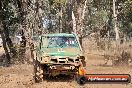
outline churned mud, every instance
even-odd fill
[[[88,83],[84,85],[79,85],[75,80],[68,76],[60,76],[56,78],[50,78],[39,83],[34,83],[33,78],[33,66],[30,64],[22,64],[20,65],[13,65],[9,67],[0,67],[0,88],[132,88],[132,83],[126,84],[102,84],[104,83],[98,84],[90,84]],[[132,75],[132,67],[126,67],[120,66],[116,67],[108,66],[103,66],[99,65],[104,63],[103,57],[96,56],[92,55],[87,55],[87,60],[86,58],[87,64],[86,69],[88,74],[98,74],[96,73],[103,74],[128,74]]]

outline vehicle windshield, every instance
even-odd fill
[[[78,47],[78,43],[76,39],[77,38],[70,36],[72,37],[66,36],[45,36],[47,37],[42,37],[42,47],[50,48],[57,47],[62,47],[60,48],[65,47]]]

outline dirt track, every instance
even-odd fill
[[[39,83],[34,83],[32,80],[32,65],[24,64],[22,65],[14,65],[10,67],[0,67],[0,88],[120,88],[132,88],[132,83],[126,84],[86,84],[82,86],[78,85],[73,79],[66,77],[58,79],[50,79],[46,81]],[[130,67],[106,67],[100,66],[98,65],[103,63],[103,61],[102,57],[92,56],[94,55],[88,55],[87,64],[87,73],[91,74],[94,73],[115,73],[119,74],[124,73],[132,75],[132,68]]]

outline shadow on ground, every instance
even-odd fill
[[[75,80],[75,78],[73,76],[69,75],[63,75],[61,74],[57,76],[52,77],[54,76],[46,77],[45,81],[50,82],[71,82]]]

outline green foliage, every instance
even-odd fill
[[[54,3],[66,4],[64,3],[68,0],[54,0]]]
[[[104,25],[108,23],[112,31],[113,29],[113,27],[112,22],[113,18],[112,3],[113,5],[112,0],[90,0],[88,4],[87,14],[85,18],[85,27],[89,29],[97,28],[101,28]],[[116,11],[118,11],[118,15],[117,13],[118,18],[117,20],[119,25],[118,25],[120,29],[124,32],[128,34],[131,32],[132,32],[132,0],[116,0]],[[3,9],[1,13],[1,17],[6,23],[8,27],[8,28],[11,32],[11,34],[16,32],[17,28],[18,30],[18,25],[20,21],[19,20],[17,10],[18,8],[14,6],[12,0],[3,0]],[[70,17],[70,15],[65,13],[66,8],[66,3],[70,1],[71,0],[46,0],[50,3],[48,3],[50,6],[50,14],[55,15],[56,17],[55,19],[57,20],[58,19],[57,15],[58,17],[59,12],[59,8],[64,8],[63,14],[63,18],[62,19]],[[73,10],[77,8],[77,5],[74,4]],[[48,10],[47,12],[45,11],[44,13],[48,13]],[[48,6],[47,8],[49,8]]]
[[[105,26],[105,24],[109,26],[110,30],[113,30],[114,26],[113,28],[113,4],[112,0],[91,0],[93,1],[89,2],[87,11],[85,19],[85,25],[88,30],[88,31],[95,28],[102,28],[100,27],[104,24]],[[119,29],[125,33],[128,34],[131,32],[132,32],[132,0],[116,0],[116,12],[118,12],[117,15],[117,21]]]
[[[4,6],[1,8],[3,8],[1,12],[1,16],[3,21],[6,23],[6,27],[7,27],[11,35],[13,33],[14,34],[17,29],[17,26],[19,26],[15,24],[19,23],[19,20],[17,14],[16,9],[12,2],[9,0],[5,0],[3,3]]]
[[[109,14],[105,11],[103,10],[100,11],[98,11],[94,14],[97,14],[95,16],[96,20],[95,21],[95,25],[100,26],[104,25],[107,21],[108,19],[107,15]],[[97,20],[98,20],[98,21],[97,22]]]
[[[118,15],[118,20],[119,20],[121,24],[120,29],[124,32],[128,34],[132,32],[132,1],[130,0],[128,0],[123,3],[119,3],[122,5],[120,7],[121,9]]]
[[[89,5],[87,11],[85,19],[86,18],[85,22],[86,21],[85,25],[88,30],[88,31],[92,30],[96,31],[95,30],[97,31],[103,27],[105,25],[110,23],[108,23],[109,21],[110,16],[111,17],[110,13],[111,15],[110,8],[110,2],[107,0],[94,0],[87,5]]]
[[[65,4],[67,0],[49,0],[49,6],[50,4],[53,8],[57,8],[61,5],[65,5]]]

